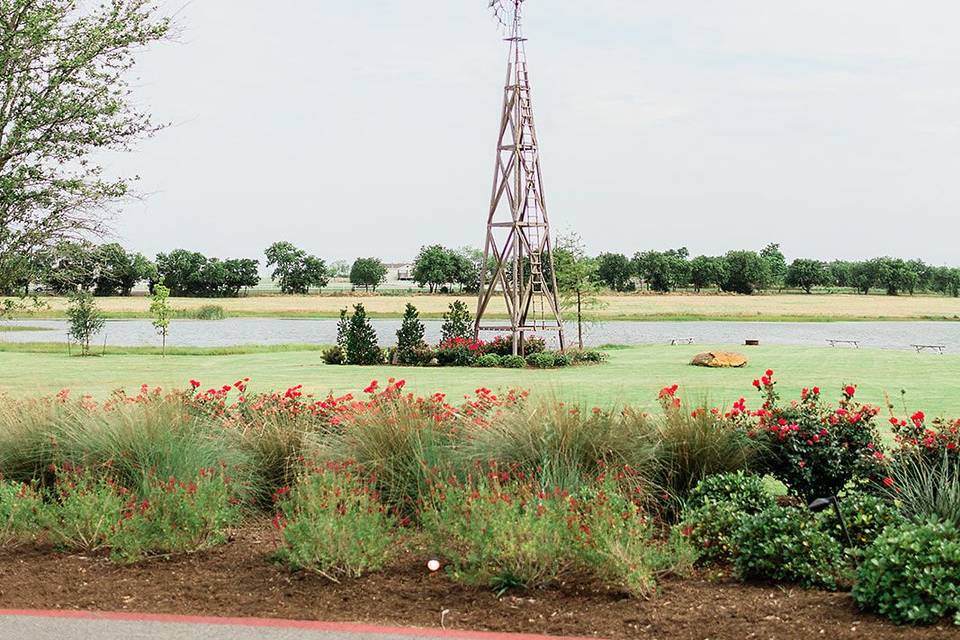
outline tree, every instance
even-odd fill
[[[885,288],[887,295],[895,296],[904,291],[913,291],[916,287],[919,276],[903,259],[884,257],[873,260],[877,284]]]
[[[661,292],[669,292],[690,282],[691,276],[690,266],[687,260],[690,252],[685,248],[663,252],[650,251],[635,254],[632,262],[635,274],[643,280],[651,290]]]
[[[604,284],[613,291],[621,292],[629,290],[632,284],[631,279],[633,273],[633,269],[629,259],[622,254],[604,253],[597,258],[597,268],[596,275],[599,281]]]
[[[223,280],[217,283],[218,287],[217,297],[238,297],[241,290],[257,286],[260,282],[259,261],[247,258],[226,259],[223,263],[225,271]]]
[[[776,243],[770,243],[759,254],[767,264],[770,276],[769,284],[781,289],[784,285],[788,268],[785,257],[780,249],[780,245]]]
[[[178,249],[166,254],[157,254],[156,279],[152,282],[163,284],[169,288],[172,296],[179,297],[237,297],[241,289],[256,286],[260,280],[257,260],[244,258],[221,260],[217,258],[209,258],[197,252]]]
[[[368,291],[372,288],[374,292],[379,285],[385,280],[387,269],[379,259],[370,257],[372,258],[359,258],[354,262],[350,272],[350,283],[355,286],[362,286]]]
[[[347,364],[356,365],[370,365],[383,364],[383,353],[378,344],[376,332],[362,304],[355,304],[353,315],[349,317],[347,321],[344,351]]]
[[[836,286],[842,288],[855,288],[853,276],[853,263],[841,260],[835,260],[829,264],[829,270],[832,283]]]
[[[153,317],[151,323],[162,339],[162,357],[165,357],[165,345],[172,316],[172,312],[168,301],[170,290],[162,284],[157,284],[154,289],[151,299],[150,312]]]
[[[414,262],[411,275],[420,287],[427,286],[431,294],[442,286],[455,280],[455,256],[452,252],[440,245],[423,246]]]
[[[307,295],[312,286],[321,289],[329,283],[329,275],[326,264],[322,259],[307,253],[288,242],[275,242],[265,252],[267,259],[267,267],[276,266],[270,278],[278,284],[282,293]]]
[[[769,262],[753,251],[731,251],[726,254],[724,258],[727,267],[726,272],[726,280],[722,288],[726,291],[749,295],[767,286],[771,280]]]
[[[83,357],[89,355],[91,338],[102,330],[105,323],[104,317],[98,308],[92,294],[86,291],[76,291],[71,294],[67,310],[68,326],[68,337],[80,344]]]
[[[424,356],[427,346],[424,340],[425,328],[419,317],[418,310],[409,302],[406,306],[401,326],[397,333],[396,364],[408,366],[414,366],[423,364]]]
[[[170,289],[170,295],[176,297],[192,296],[204,287],[201,277],[201,271],[208,260],[203,254],[182,249],[176,249],[167,254],[158,254],[156,258],[157,276],[157,282],[161,283]]]
[[[457,338],[464,339],[471,339],[474,335],[474,331],[473,322],[468,307],[463,301],[457,300],[450,304],[448,310],[443,317],[443,322],[441,326],[441,342],[446,342]]]
[[[691,281],[696,291],[699,292],[704,288],[710,286],[719,289],[723,287],[727,277],[727,267],[726,260],[722,257],[705,256],[701,255],[696,257],[690,262],[691,276]]]
[[[829,284],[831,280],[830,273],[826,264],[823,262],[815,260],[798,258],[793,261],[788,268],[785,280],[786,286],[802,288],[809,295],[812,291],[812,287]]]
[[[484,256],[483,251],[472,247],[465,247],[450,253],[453,263],[453,282],[459,285],[461,291],[479,292],[481,274],[484,268]],[[488,278],[493,268],[487,264],[487,272]]]
[[[850,285],[866,296],[873,287],[877,286],[878,278],[878,262],[872,260],[870,261],[862,261],[851,263],[849,276],[850,278]]]
[[[102,296],[129,296],[137,283],[156,278],[156,266],[140,253],[128,253],[119,243],[102,244],[96,251],[96,258],[98,265],[95,284],[95,295]]]
[[[15,256],[27,256],[59,242],[103,233],[108,206],[129,193],[133,179],[126,177],[106,178],[98,161],[110,150],[125,150],[158,129],[147,114],[134,106],[128,77],[138,51],[166,35],[169,21],[158,18],[152,0],[113,0],[97,5],[69,0],[0,0],[0,171],[0,266]]]
[[[932,282],[932,286],[934,290],[946,295],[954,297],[960,297],[960,269],[947,267],[939,267],[933,269]]]
[[[78,291],[90,291],[95,288],[100,267],[97,247],[89,241],[61,241],[55,245],[47,248],[38,253],[38,261],[40,265],[40,277],[43,284],[48,290],[56,294],[65,295]]]
[[[587,256],[581,238],[574,233],[559,238],[553,254],[557,283],[561,308],[566,310],[575,309],[576,315],[579,348],[584,349],[583,330],[585,310],[601,309],[605,305],[599,297],[600,287],[596,280],[597,265],[595,260]]]

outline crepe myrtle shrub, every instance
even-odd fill
[[[860,608],[880,614],[896,623],[933,624],[951,616],[955,625],[960,625],[960,530],[955,523],[933,520],[925,522],[907,522],[898,526],[888,527],[866,550],[864,560],[860,565],[852,592],[853,599]]]
[[[283,487],[276,493],[277,511],[273,522],[282,540],[277,556],[292,568],[315,572],[335,582],[342,578],[357,578],[367,573],[381,569],[392,556],[395,548],[397,523],[380,501],[377,493],[362,471],[347,464],[329,463],[323,467],[306,472],[292,489]]]
[[[736,575],[743,580],[757,580],[792,583],[807,587],[837,588],[838,571],[842,564],[842,548],[832,537],[818,528],[814,514],[803,508],[773,506],[755,515],[744,518],[733,537]]]
[[[874,420],[879,412],[879,407],[859,403],[856,399],[856,386],[844,385],[837,407],[831,406],[822,400],[819,388],[803,389],[799,401],[783,404],[776,389],[773,370],[769,370],[753,383],[764,399],[762,406],[755,414],[756,420],[750,435],[761,448],[760,469],[782,481],[791,492],[809,501],[817,498],[834,496],[852,480],[878,478],[884,456],[880,444],[882,440]]]
[[[682,519],[677,529],[691,544],[698,553],[700,560],[708,562],[727,562],[733,560],[733,537],[745,518],[755,515],[775,505],[775,500],[767,490],[761,477],[738,472],[711,475],[701,480],[690,493],[683,507]]]

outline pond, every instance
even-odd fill
[[[858,340],[863,348],[910,350],[913,344],[945,345],[947,352],[960,352],[960,322],[915,321],[893,322],[817,322],[797,323],[775,322],[687,321],[676,322],[605,321],[591,324],[585,328],[585,341],[589,347],[610,344],[665,344],[676,338],[693,338],[697,344],[742,345],[745,339],[758,339],[763,344],[826,346],[828,340]],[[332,344],[336,339],[337,319],[228,318],[220,321],[176,320],[172,322],[168,346],[221,347],[252,344],[264,345],[298,343]],[[159,346],[159,339],[148,320],[114,320],[107,322],[104,330],[93,342],[119,346]],[[62,320],[31,320],[7,321],[2,324],[46,329],[42,331],[9,331],[0,333],[0,341],[17,342],[66,342],[67,324]],[[401,320],[374,320],[374,324],[382,344],[393,344]],[[433,343],[439,340],[441,321],[425,321],[427,341]],[[576,340],[576,326],[568,325],[568,340]]]

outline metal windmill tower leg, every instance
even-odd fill
[[[525,337],[535,332],[556,333],[562,350],[565,346],[552,252],[553,247],[543,188],[538,142],[533,112],[525,43],[521,28],[520,4],[517,0],[510,36],[507,40],[510,46],[501,121],[497,147],[494,181],[487,224],[481,284],[476,317],[475,335],[488,331],[510,332],[514,354],[523,354]],[[489,305],[495,297],[503,297],[510,324],[485,320]],[[492,261],[495,266],[489,275],[486,267]]]

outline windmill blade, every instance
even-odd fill
[[[508,26],[512,20],[514,12],[519,10],[519,5],[524,0],[488,0],[488,6],[492,11],[496,20],[504,27]]]

